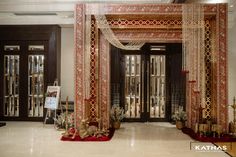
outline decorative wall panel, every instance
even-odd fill
[[[109,51],[109,43],[104,37],[101,33],[100,35],[100,42],[99,61],[100,65],[99,72],[99,77],[101,80],[99,83],[99,106],[100,104],[99,113],[99,117],[101,120],[101,124],[104,129],[110,128],[109,127],[109,119],[110,113],[109,115],[110,107],[110,78],[109,74],[110,70],[110,53],[108,53]]]
[[[218,78],[216,79],[220,82],[216,85],[220,86],[216,89],[218,89],[216,93],[219,94],[217,104],[219,105],[218,108],[218,113],[217,117],[218,121],[218,124],[221,124],[224,131],[227,131],[228,121],[228,84],[227,79],[228,81],[227,56],[227,12],[228,14],[227,5],[225,4],[221,4],[217,5],[217,7],[218,11],[217,12],[217,25],[219,32],[219,34],[217,31],[218,39],[218,46],[219,44],[218,54],[219,54],[217,62],[218,63],[217,74]]]
[[[114,19],[108,20],[108,22],[111,28],[115,29],[117,28],[121,28],[124,26],[127,28],[125,29],[130,28],[142,29],[146,28],[150,29],[154,28],[165,29],[177,29],[182,28],[182,20],[178,17],[175,19],[155,19],[156,17],[152,19],[142,19],[138,18],[134,19]],[[147,18],[149,17],[145,17],[143,18]],[[171,18],[170,16],[169,18]],[[141,26],[143,27],[140,27]]]
[[[182,33],[181,30],[162,30],[158,31],[154,30],[145,30],[147,31],[141,30],[124,30],[126,31],[118,30],[114,30],[115,34],[118,38],[120,40],[125,41],[129,41],[130,39],[140,41],[138,40],[149,42],[181,42],[182,37]]]
[[[116,15],[125,15],[129,14],[133,15],[144,15],[146,14],[159,16],[157,15],[181,15],[182,13],[182,5],[178,4],[169,4],[171,5],[165,4],[101,4],[103,3],[98,4],[88,3],[90,4],[86,4],[86,14],[97,14]],[[217,6],[213,4],[207,4],[209,5],[204,5],[204,13],[207,14],[216,14],[217,10]]]
[[[205,20],[205,68],[205,75],[206,73],[205,80],[206,84],[205,103],[203,107],[206,108],[203,111],[203,118],[208,119],[212,119],[211,109],[212,107],[212,67],[213,69],[212,64],[212,37],[211,24],[209,20]]]
[[[182,5],[174,5],[144,4],[140,5],[126,4],[91,4],[78,4],[76,7],[76,25],[75,33],[76,41],[76,59],[75,57],[76,78],[75,82],[76,86],[76,104],[75,102],[77,126],[84,116],[85,105],[84,100],[84,84],[83,71],[86,70],[83,66],[84,40],[85,33],[84,29],[85,18],[85,14],[92,15],[100,13],[105,14],[108,16],[109,23],[118,39],[124,42],[133,40],[149,42],[182,42],[182,21],[180,20],[182,15]],[[227,50],[227,31],[227,16],[226,18],[227,8],[225,4],[212,4],[210,5],[204,5],[204,10],[206,26],[205,27],[207,31],[205,35],[207,44],[205,49],[206,65],[207,66],[206,73],[210,76],[206,76],[206,99],[205,118],[217,118],[217,123],[221,125],[226,129],[227,125],[227,60],[226,56]],[[91,44],[91,60],[90,64],[95,68],[90,69],[91,75],[91,79],[95,81],[90,83],[91,90],[90,94],[96,98],[96,102],[90,103],[89,110],[93,122],[96,118],[101,119],[101,124],[105,127],[109,126],[109,88],[110,84],[109,79],[109,43],[102,37],[95,37],[94,40],[101,47],[96,47],[96,45]],[[194,90],[193,86],[194,82],[187,82],[186,91],[187,96],[186,105],[186,109],[188,113],[188,127],[193,127],[196,122],[199,122],[201,113],[198,102],[199,93]],[[216,33],[215,46],[212,41],[214,36],[212,31],[216,30],[220,31]],[[99,57],[92,58],[97,48],[99,51]],[[217,91],[213,90],[212,83],[214,84],[214,80],[218,82],[215,84]],[[216,21],[216,26],[210,26],[211,20]],[[166,20],[165,16],[173,16],[172,20]],[[217,116],[212,111],[213,109],[217,110]],[[134,15],[132,19],[128,18],[130,14]],[[95,34],[92,29],[91,35],[96,34],[97,30],[95,30]],[[212,54],[216,60],[214,64],[213,63]],[[212,98],[216,99],[216,104],[212,102]],[[151,18],[147,19],[144,17],[151,15]],[[99,72],[97,73],[96,68]],[[210,22],[206,20],[207,18]]]
[[[91,37],[90,60],[90,91],[89,112],[90,110],[89,119],[92,122],[96,122],[99,115],[98,114],[98,107],[99,105],[97,101],[99,99],[98,94],[98,73],[98,58],[99,60],[98,53],[98,31],[96,25],[95,19],[92,19],[91,24]]]
[[[85,82],[84,81],[84,58],[85,44],[84,46],[85,40],[85,5],[83,4],[79,4],[77,5],[76,6],[76,10],[75,35],[75,126],[78,127],[80,122],[84,118],[85,114],[85,105],[84,86]]]

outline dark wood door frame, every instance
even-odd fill
[[[45,46],[45,53],[37,52],[37,55],[43,54],[45,58],[45,64],[44,73],[45,77],[44,82],[45,80],[44,88],[45,92],[48,85],[53,85],[54,80],[57,78],[60,84],[60,71],[61,43],[61,28],[57,25],[17,25],[19,26],[2,25],[0,28],[0,64],[1,62],[0,69],[0,119],[3,120],[26,121],[43,121],[43,117],[29,117],[28,114],[28,96],[27,98],[28,92],[28,77],[27,79],[28,71],[28,55],[36,53],[31,53],[28,49],[28,45],[32,45],[37,44]],[[15,55],[13,54],[20,55],[20,89],[19,93],[20,97],[19,101],[20,101],[19,117],[8,117],[4,116],[3,105],[3,85],[4,87],[3,80],[3,71],[4,55]],[[19,52],[4,52],[4,45],[20,45],[21,49]],[[45,108],[44,110],[44,115],[45,117]]]
[[[141,112],[141,118],[128,118],[123,121],[134,122],[159,121],[171,121],[173,98],[172,100],[173,91],[172,89],[174,84],[176,84],[175,80],[182,80],[184,83],[184,76],[180,75],[181,71],[182,57],[181,58],[182,50],[182,43],[147,43],[138,51],[133,51],[121,50],[112,46],[111,47],[111,93],[115,90],[112,87],[115,83],[119,88],[118,92],[120,93],[120,104],[123,108],[125,103],[124,86],[124,65],[125,67],[123,56],[126,55],[141,55],[141,62],[145,61],[144,62],[144,69],[145,69],[149,69],[148,65],[151,66],[148,63],[150,59],[150,55],[166,55],[166,85],[165,90],[166,88],[166,92],[165,108],[166,106],[165,114],[165,118],[150,118],[149,112],[147,112],[147,102],[149,103],[147,96],[147,91],[148,89],[146,85],[143,94],[141,89],[141,95],[144,94],[144,98],[143,102],[145,103],[144,112]],[[159,51],[151,50],[150,45],[165,45],[166,49],[165,51]],[[147,84],[147,80],[150,76],[146,70],[144,72],[144,84]],[[178,72],[178,76],[173,72],[177,70]],[[185,91],[186,90],[181,90],[183,96]],[[179,103],[185,103],[185,96],[183,101]],[[113,98],[111,94],[111,102]],[[185,88],[185,84],[184,86],[183,88]]]

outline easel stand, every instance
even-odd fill
[[[46,124],[47,120],[50,119],[52,113],[54,112],[54,119],[53,117],[54,123],[54,127],[56,128],[57,113],[57,109],[53,109],[47,108],[46,115],[44,120],[44,124]],[[60,103],[59,104],[61,112],[62,113],[63,113],[62,104],[61,106],[61,101],[59,101]]]
[[[55,110],[53,109],[51,109],[47,108],[46,115],[44,121],[44,126],[49,118],[50,119],[52,112],[54,111],[54,118],[53,119],[54,123],[54,127],[56,127],[56,123],[55,122],[57,118],[56,117],[57,113],[56,115],[56,108]]]
[[[54,127],[56,128],[57,112],[58,103],[59,104],[62,111],[61,104],[60,98],[61,100],[60,91],[60,87],[58,86],[58,82],[57,80],[55,81],[54,82],[53,86],[48,86],[47,92],[47,96],[45,102],[45,106],[43,107],[47,108],[46,115],[44,121],[44,125],[46,124],[47,120],[51,117],[52,113],[54,113],[54,117],[53,119],[54,123]],[[52,91],[49,90],[51,89]],[[54,101],[49,101],[52,100]]]

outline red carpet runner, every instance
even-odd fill
[[[88,141],[107,141],[111,140],[112,136],[113,138],[114,132],[115,131],[112,127],[110,130],[109,128],[109,134],[108,136],[96,137],[93,136],[87,137],[83,139],[81,139],[81,137],[79,135],[72,139],[72,136],[66,137],[62,136],[61,139],[63,141],[85,141],[83,142]]]

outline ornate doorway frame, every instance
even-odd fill
[[[95,19],[92,19],[91,28],[90,69],[85,69],[84,55],[85,56],[86,19],[86,14],[98,14],[98,10],[102,8],[103,12],[108,18],[110,25],[119,39],[123,41],[136,40],[144,40],[148,42],[154,41],[171,42],[182,42],[182,21],[180,20],[182,16],[182,5],[175,4],[168,4],[164,5],[156,4],[77,4],[75,14],[76,18],[75,25],[75,124],[77,128],[81,120],[87,118],[93,121],[99,120],[103,128],[109,128],[109,116],[110,102],[109,94],[110,90],[109,77],[109,44],[99,30],[96,25]],[[205,25],[206,30],[205,39],[206,44],[205,51],[207,68],[206,69],[206,102],[204,110],[200,111],[197,100],[198,94],[192,89],[192,82],[187,82],[186,89],[187,98],[186,103],[186,108],[188,115],[188,120],[187,124],[189,128],[194,128],[195,123],[199,121],[200,115],[206,118],[212,119],[222,126],[223,130],[227,132],[228,114],[227,104],[228,99],[227,88],[228,83],[227,76],[227,4],[212,4],[210,5],[204,5]],[[85,100],[85,70],[89,70],[90,76],[90,100]],[[139,20],[125,19],[131,15],[132,17],[139,16]],[[146,20],[145,15],[149,15],[154,18],[151,20]],[[170,17],[175,17],[170,20],[167,19]],[[121,25],[123,29],[115,29],[120,27]],[[138,30],[139,28],[143,28],[142,31]],[[131,28],[138,28],[136,29],[129,29]]]

